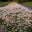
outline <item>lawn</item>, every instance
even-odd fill
[[[24,6],[31,7],[32,6],[32,2],[26,2],[22,3]]]
[[[8,2],[0,2],[0,7],[3,6],[8,5]]]

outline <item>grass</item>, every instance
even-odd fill
[[[15,5],[15,6],[19,4],[15,2],[0,2],[0,7],[8,5]]]
[[[24,6],[31,7],[32,6],[32,2],[26,2],[22,3]]]
[[[9,5],[8,4],[8,2],[0,2],[0,7],[3,6]]]

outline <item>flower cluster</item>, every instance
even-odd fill
[[[26,30],[27,29],[31,29],[32,27],[32,11],[31,13],[29,9],[25,7],[25,9],[23,6],[19,5],[17,6],[11,6],[1,7],[0,10],[0,19],[1,17],[3,21],[4,19],[3,23],[6,29],[7,27],[9,31],[10,28],[10,31],[12,26],[12,31],[14,31],[14,32],[18,30],[18,29],[22,29]],[[9,26],[9,27],[8,28],[8,26]]]

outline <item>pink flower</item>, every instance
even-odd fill
[[[9,21],[9,17],[8,16],[4,16],[2,19],[2,20]]]

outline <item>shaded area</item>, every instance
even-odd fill
[[[32,7],[29,7],[27,8],[32,10]]]
[[[0,32],[6,32],[5,28],[0,27]]]

